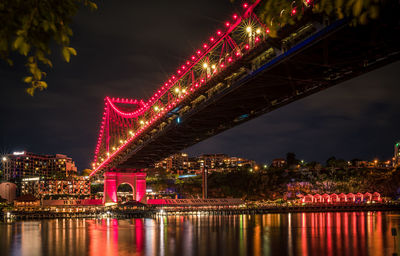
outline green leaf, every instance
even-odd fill
[[[74,48],[70,47],[68,47],[69,52],[73,55],[76,56],[77,54],[76,50]]]
[[[22,80],[26,83],[31,83],[33,79],[33,77],[32,76],[28,76],[26,77]]]
[[[99,9],[98,8],[97,4],[93,2],[89,2],[89,6],[92,11]]]
[[[65,61],[69,63],[70,59],[70,52],[68,48],[69,47],[63,47],[62,52],[63,56]]]
[[[357,17],[360,15],[362,8],[363,4],[363,0],[357,0],[354,5],[353,8],[353,15]]]
[[[45,89],[47,88],[47,83],[44,81],[40,81],[39,80],[38,85],[42,91],[42,89]]]
[[[24,41],[20,47],[20,53],[25,56],[27,56],[30,50],[30,45],[27,43],[25,42]]]
[[[28,88],[27,87],[26,91],[29,95],[34,96],[34,90],[36,90],[32,87]]]
[[[18,36],[14,42],[13,44],[13,48],[15,49],[19,49],[24,40],[24,38],[20,36]]]

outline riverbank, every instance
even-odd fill
[[[104,207],[102,210],[83,212],[64,212],[42,211],[16,211],[2,212],[1,219],[5,221],[20,220],[52,219],[69,218],[114,218],[118,219],[137,218],[151,218],[157,216],[180,215],[228,215],[251,214],[287,213],[332,212],[359,212],[382,211],[400,211],[400,204],[367,204],[359,205],[354,204],[350,205],[306,205],[300,206],[296,205],[290,206],[275,206],[252,207],[237,207],[233,208],[229,207],[222,208],[204,207],[154,207],[146,209],[123,210],[115,208]]]

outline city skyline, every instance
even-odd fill
[[[121,8],[131,9],[131,3],[117,3],[105,3],[98,13],[80,13],[74,26],[75,34],[72,44],[78,51],[78,56],[72,59],[72,63],[68,65],[61,63],[60,59],[55,59],[55,68],[48,73],[49,90],[39,92],[32,98],[25,94],[20,79],[26,71],[21,62],[10,69],[2,62],[0,72],[4,78],[6,90],[9,96],[0,103],[3,110],[0,143],[3,151],[25,150],[40,153],[65,153],[75,160],[79,169],[87,168],[92,159],[104,95],[142,99],[148,98],[164,79],[165,75],[175,68],[193,47],[219,26],[221,17],[227,17],[236,9],[224,1],[215,3],[210,1],[196,13],[203,13],[191,18],[172,7],[169,14],[159,13],[153,14],[165,18],[165,24],[143,23],[128,33],[123,29],[114,29],[123,21],[137,22],[142,17],[130,17],[128,12],[121,12],[121,19],[108,20],[103,17],[110,17]],[[284,156],[288,152],[294,152],[302,159],[323,162],[332,155],[338,158],[387,159],[393,157],[393,144],[400,139],[397,130],[400,124],[399,103],[396,96],[400,92],[397,83],[399,79],[398,69],[400,64],[397,62],[284,107],[195,145],[185,151],[194,155],[210,152],[219,152],[251,159],[261,162]],[[191,11],[199,6],[188,3],[168,3]],[[152,33],[157,33],[165,35],[164,39],[153,40]],[[193,19],[193,23],[181,24],[177,21],[183,18]],[[150,4],[139,3],[141,9],[151,11]],[[163,32],[167,27],[176,28],[170,34]],[[193,29],[194,19],[203,21]],[[101,61],[116,63],[112,65],[103,65]],[[102,52],[105,56],[98,56],[98,52]],[[84,67],[91,67],[84,72]],[[210,4],[217,8],[209,8]]]

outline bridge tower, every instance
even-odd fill
[[[147,203],[146,196],[146,172],[123,172],[119,171],[109,171],[104,173],[104,185],[103,204],[107,205],[108,204],[113,204],[118,202],[117,194],[117,190],[119,185],[124,184],[128,184],[132,187],[133,195],[133,200],[143,203]]]

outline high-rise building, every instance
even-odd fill
[[[42,179],[37,177],[33,178],[26,178],[22,179],[21,186],[21,194],[31,194],[38,198],[48,195],[57,195],[80,196],[85,196],[90,195],[90,180],[86,177],[81,177],[77,176],[64,179]]]
[[[3,178],[8,181],[16,181],[21,180],[24,178],[38,177],[42,178],[55,178],[75,176],[77,172],[77,169],[73,160],[65,155],[60,154],[52,155],[42,155],[21,151],[23,152],[15,152],[12,154],[5,155],[1,158],[3,169]]]

